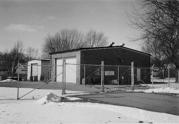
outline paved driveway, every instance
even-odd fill
[[[120,92],[116,93],[107,93],[101,94],[85,95],[79,96],[82,98],[84,98],[100,102],[105,103],[117,105],[127,106],[132,107],[134,107],[147,110],[158,112],[167,113],[177,115],[179,115],[179,96],[164,95],[156,94],[137,93],[129,93],[123,92]]]

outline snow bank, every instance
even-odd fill
[[[65,97],[67,100],[72,101],[83,100],[81,98],[75,97]]]
[[[58,96],[53,93],[48,93],[47,95],[38,100],[37,99],[37,103],[41,104],[45,104],[49,102],[61,102],[62,97]]]
[[[17,80],[9,79],[4,79],[6,80],[1,80],[0,82],[17,82]]]
[[[51,92],[49,93],[35,102],[39,103],[37,104],[46,104],[50,102],[54,102],[57,103],[62,102],[62,99],[65,99],[69,101],[73,101],[82,100],[79,98],[75,97],[63,96],[59,96]]]
[[[152,93],[168,93],[179,94],[179,89],[178,88],[166,87],[163,87],[159,88],[146,89],[142,90],[144,89],[137,90],[134,90],[134,92],[139,92]]]
[[[169,87],[164,87],[166,88],[158,88],[145,90],[144,92],[149,93],[170,93],[179,94],[179,89],[177,89]]]

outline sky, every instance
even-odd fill
[[[108,39],[108,43],[115,42],[115,46],[124,43],[126,47],[132,48],[137,50],[141,50],[142,42],[134,41],[135,39],[139,37],[141,32],[134,28],[131,23],[131,15],[135,10],[139,8],[139,3],[137,3],[137,0],[0,0],[0,51],[5,51],[12,48],[16,41],[22,41],[25,48],[32,47],[40,50],[41,51],[45,42],[45,38],[49,35],[53,35],[63,29],[76,29],[81,32],[86,32],[90,30],[95,30],[99,32],[103,32]]]

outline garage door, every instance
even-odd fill
[[[66,82],[72,83],[76,83],[76,58],[67,58],[66,61]]]
[[[38,65],[39,64],[35,63],[31,65],[31,76],[38,76]]]
[[[62,70],[63,60],[61,59],[57,59],[56,62],[56,81],[58,82],[62,82]]]

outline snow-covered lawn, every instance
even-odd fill
[[[163,113],[152,112],[140,109],[128,107],[111,105],[102,104],[98,103],[82,102],[74,102],[75,100],[79,100],[79,98],[73,97],[67,95],[64,97],[73,102],[60,102],[62,97],[59,97],[61,91],[55,90],[38,90],[24,97],[23,100],[16,100],[16,88],[4,88],[0,87],[0,124],[64,124],[69,123],[82,124],[86,123],[91,124],[104,124],[117,123],[115,124],[122,123],[150,123],[148,124],[157,123],[179,123],[179,116],[172,115]],[[32,89],[24,89],[20,88],[20,94],[22,95],[26,93]],[[85,92],[72,92],[68,91],[67,93],[71,95],[72,94],[81,94]]]

